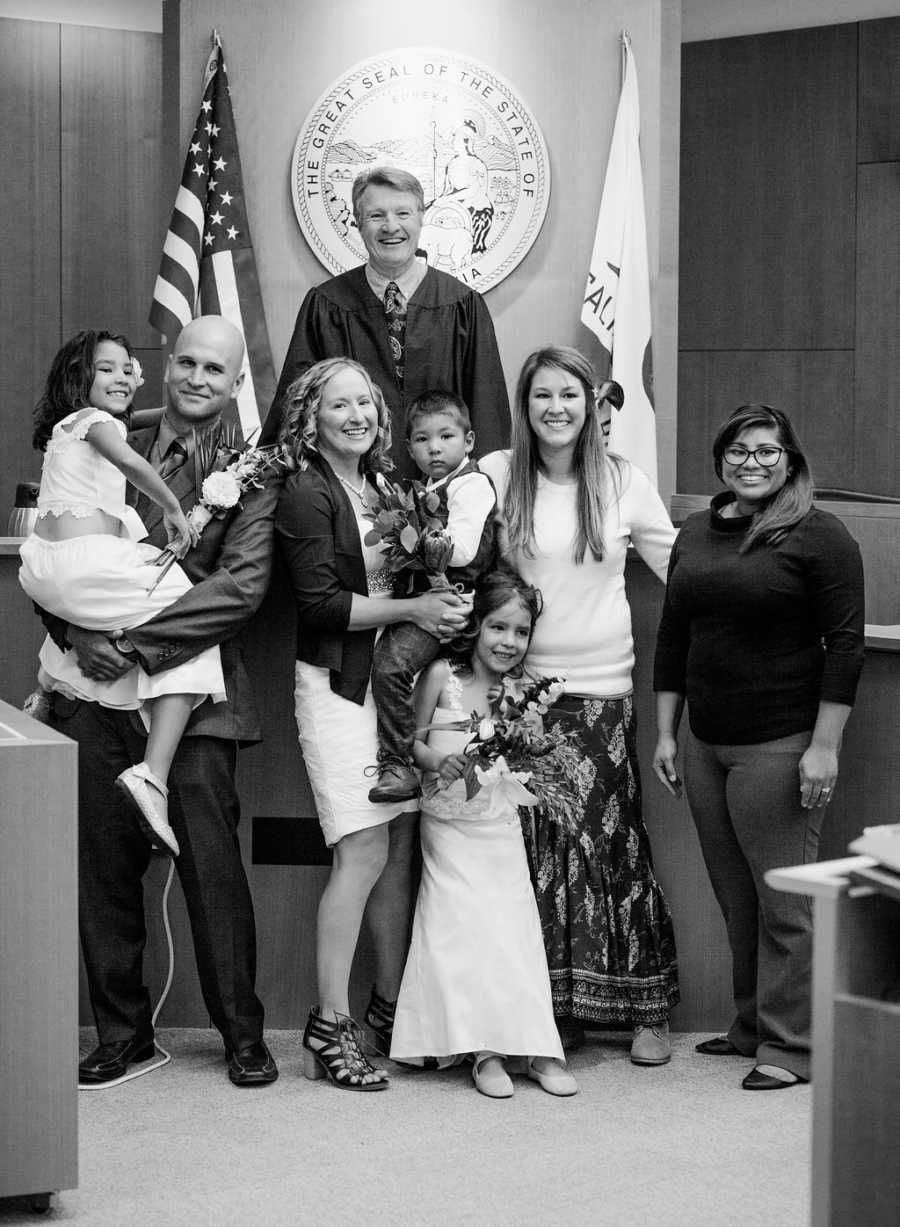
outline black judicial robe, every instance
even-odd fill
[[[455,278],[431,267],[408,303],[405,350],[405,379],[403,388],[398,387],[389,350],[383,306],[369,286],[363,264],[310,289],[301,305],[273,404],[269,433],[282,418],[282,399],[289,384],[315,362],[328,357],[349,356],[361,364],[381,388],[392,414],[393,456],[399,475],[415,475],[405,444],[406,407],[419,393],[440,388],[458,394],[470,409],[477,455],[509,446],[509,401],[491,316],[480,295]]]

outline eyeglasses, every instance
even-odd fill
[[[730,465],[737,467],[743,465],[751,456],[760,467],[770,468],[776,466],[787,449],[774,445],[763,445],[753,450],[748,449],[742,445],[734,444],[725,448],[723,454],[725,461]]]

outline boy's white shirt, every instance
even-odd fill
[[[496,508],[496,497],[490,480],[481,472],[474,472],[461,477],[453,483],[447,494],[448,520],[446,530],[453,544],[453,549],[448,566],[455,567],[464,566],[471,562],[476,556],[486,521]],[[426,481],[426,487],[429,491],[438,490],[458,474],[470,461],[468,454],[451,473],[436,481]]]

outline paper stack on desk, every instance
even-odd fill
[[[873,857],[882,865],[890,869],[896,873],[900,873],[900,824],[889,824],[865,828],[861,836],[849,844],[849,850],[854,853]]]

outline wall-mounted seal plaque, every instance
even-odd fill
[[[541,132],[530,110],[505,80],[476,60],[440,49],[416,47],[385,52],[356,65],[330,86],[309,113],[296,142],[292,164],[292,196],[300,228],[319,260],[335,273],[343,271],[365,260],[365,250],[352,217],[351,185],[359,171],[384,164],[412,172],[423,184],[426,206],[420,245],[428,254],[429,263],[483,291],[498,283],[519,264],[537,237],[547,209],[550,187],[549,159]]]

